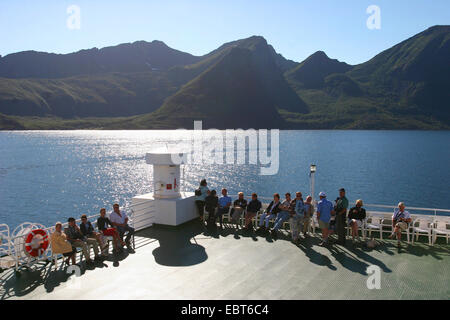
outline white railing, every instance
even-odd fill
[[[156,211],[155,207],[147,202],[141,202],[143,203],[132,204],[129,206],[125,206],[125,210],[129,212],[129,223],[136,231],[144,229],[153,225],[154,218]],[[424,212],[424,215],[429,216],[434,216],[436,218],[450,218],[450,210],[448,209],[413,207],[407,207],[411,214],[416,217],[421,215],[416,211]],[[365,207],[369,215],[386,215],[391,214],[396,207],[395,205],[365,204]],[[11,246],[11,253],[15,258],[24,262],[23,253],[17,251],[23,251],[23,248],[16,248],[14,244],[16,239],[23,237],[23,235],[17,236],[12,235],[8,240]],[[272,197],[258,196],[258,198],[262,203],[264,209],[273,199]],[[46,259],[52,256],[51,249],[51,245],[45,256],[38,259],[32,257],[31,260],[39,260]],[[56,228],[53,226],[43,228],[50,235]],[[87,217],[90,220],[97,219],[101,214],[95,214]],[[367,208],[384,209],[389,209],[391,210],[380,211],[370,210]],[[68,222],[62,222],[63,229],[68,226]],[[237,199],[238,195],[230,195],[233,199]],[[250,199],[252,195],[246,195],[245,198]],[[77,224],[81,222],[81,219],[76,219]],[[27,256],[27,265],[30,261],[30,258]],[[96,226],[96,221],[93,221],[94,226]],[[314,204],[318,204],[316,200]]]
[[[429,215],[434,215],[435,217],[440,216],[449,216],[450,218],[450,210],[448,209],[428,208],[416,207],[412,207],[408,206],[407,209],[411,214],[412,212],[410,211],[420,211],[424,213],[422,214]],[[396,207],[397,209],[397,206],[393,205],[388,205],[370,204],[366,204],[364,205],[367,209],[367,207],[372,208],[391,209],[392,213]],[[417,213],[415,214],[419,214],[421,213]]]
[[[427,215],[433,215],[436,217],[448,217],[450,220],[450,209],[426,208],[418,207],[414,207],[408,206],[407,209],[411,214],[418,215],[422,214]],[[385,212],[378,211],[378,213],[382,213],[386,214],[390,213],[392,214],[394,210],[398,206],[393,205],[369,204],[363,204],[367,211],[372,212],[376,211],[366,209],[369,208],[392,209],[389,211],[383,211]],[[267,206],[273,199],[273,197],[258,196],[258,200],[262,201],[262,204]],[[229,195],[233,199],[237,199],[239,195]],[[251,195],[245,195],[244,198],[251,199]],[[283,197],[280,193],[280,201],[283,202]],[[315,207],[317,204],[317,199],[315,202]],[[267,203],[261,200],[269,201]],[[422,212],[424,213],[413,212],[418,211]],[[218,196],[220,197],[220,193]],[[294,199],[294,197],[291,198]]]
[[[432,230],[430,237],[436,237],[435,227],[439,221],[444,221],[448,227],[450,224],[450,210],[445,209],[414,207],[408,207],[407,209],[411,215],[412,221],[409,228],[402,233],[406,233],[408,243],[411,235],[411,238],[415,236],[414,231],[415,224],[419,221],[424,219],[430,223],[430,227]],[[392,225],[392,213],[397,206],[393,205],[364,204],[367,214],[364,225],[360,230],[362,231],[363,237],[365,237],[366,227],[367,221],[376,217],[381,217],[380,224],[378,231],[380,234],[385,233],[391,233],[393,229],[387,230],[383,228]],[[262,206],[261,210],[265,209],[274,198],[270,197],[258,196],[258,200],[262,202]],[[314,212],[311,222],[311,227],[314,233],[318,226],[317,217]],[[370,210],[367,208],[372,208],[391,209],[388,211],[380,211]],[[253,220],[256,224],[258,220],[258,216],[257,215]],[[233,198],[237,199],[238,195],[229,195]],[[243,197],[249,199],[251,196],[245,196]],[[441,235],[441,237],[448,237],[448,235]],[[425,212],[423,213],[417,213],[417,211]],[[289,223],[285,221],[283,225],[287,224]],[[430,243],[434,244],[435,239]],[[228,213],[228,219],[230,219],[229,212]],[[347,226],[347,231],[351,229]],[[315,205],[317,205],[317,201],[315,201]],[[430,217],[434,217],[431,220]],[[264,201],[270,201],[268,202],[263,202]]]
[[[32,264],[40,261],[52,259],[53,254],[51,250],[51,245],[50,245],[44,256],[34,258],[26,255],[23,250],[23,239],[24,235],[11,235],[9,239],[2,239],[3,241],[2,246],[5,246],[7,241],[8,251],[9,255],[16,261],[16,272],[21,265],[25,265],[28,267]],[[151,206],[149,207],[147,203],[139,203],[130,205],[128,210],[129,224],[137,231],[148,227],[153,224],[155,208]],[[95,229],[97,225],[96,219],[101,216],[99,213],[92,215],[86,217],[93,225]],[[43,228],[47,233],[49,235],[55,231],[55,225]],[[68,222],[61,222],[63,229],[68,227]],[[75,220],[77,224],[81,223],[81,218]],[[142,206],[145,205],[145,210]]]

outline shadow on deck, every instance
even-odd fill
[[[46,292],[51,292],[57,287],[72,280],[77,276],[82,276],[87,270],[91,270],[99,268],[109,268],[110,266],[103,262],[95,262],[93,266],[87,266],[85,261],[81,261],[76,264],[79,266],[79,274],[77,275],[77,271],[69,269],[64,264],[61,258],[58,261],[58,266],[57,270],[51,261],[40,261],[22,271],[20,277],[15,274],[14,269],[4,271],[0,276],[0,300],[4,300],[16,297],[22,297],[31,293],[37,288],[43,284]],[[112,262],[114,267],[119,266],[118,262],[127,258],[129,254],[126,252],[122,252],[124,253],[114,256],[111,253],[106,260]]]
[[[192,221],[177,227],[170,227],[158,225],[138,232],[136,236],[151,239],[159,240],[159,247],[153,250],[152,254],[158,264],[166,266],[188,266],[198,264],[204,262],[208,257],[205,248],[197,243],[196,242],[195,237],[199,235],[203,232],[203,226],[197,221]],[[191,238],[195,242],[191,243]]]
[[[366,270],[371,265],[377,265],[386,275],[396,271],[387,265],[398,259],[409,259],[414,256],[440,261],[449,259],[450,251],[448,245],[438,243],[432,247],[422,242],[411,244],[403,243],[402,248],[397,248],[394,241],[378,241],[378,246],[374,249],[367,248],[364,243],[353,244],[347,240],[347,246],[333,245],[323,248],[318,246],[321,238],[317,234],[303,239],[297,244],[291,242],[290,234],[285,231],[279,233],[278,239],[274,239],[269,235],[259,235],[254,232],[237,231],[230,225],[225,224],[225,230],[216,229],[208,230],[198,221],[192,221],[177,227],[154,226],[137,232],[135,236],[136,255],[145,246],[159,242],[159,246],[152,251],[155,262],[163,266],[169,266],[180,267],[196,265],[205,262],[208,258],[207,250],[199,242],[208,247],[208,240],[216,240],[221,238],[227,238],[231,241],[235,240],[248,247],[255,246],[255,250],[259,250],[259,246],[267,246],[274,242],[283,242],[283,248],[298,248],[298,252],[309,260],[311,267],[318,266],[326,267],[330,270],[339,273],[344,269],[360,275],[367,275]],[[67,267],[63,267],[60,259],[58,270],[51,264],[40,263],[33,266],[29,271],[25,272],[18,279],[13,270],[7,270],[0,274],[0,299],[4,300],[19,297],[25,297],[41,286],[45,287],[45,292],[52,292],[56,288],[74,279],[75,275],[67,272]],[[96,263],[95,268],[101,268],[120,267],[118,263],[128,257],[128,252],[116,257],[110,255],[107,260],[114,264]],[[215,243],[221,246],[219,250],[234,250],[227,240],[225,244]],[[81,276],[89,270],[83,261],[80,265]],[[439,268],[438,264],[430,270],[424,271],[424,275]],[[280,255],[279,259],[283,259],[282,253],[273,253]],[[239,257],[239,253],[235,254],[230,256]]]

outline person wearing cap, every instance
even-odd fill
[[[320,192],[319,195],[320,201],[318,202],[317,209],[317,215],[319,226],[322,232],[323,242],[320,244],[323,245],[328,244],[329,230],[329,223],[332,215],[334,215],[334,211],[332,202],[326,199],[326,195],[325,192]]]
[[[399,202],[401,203],[398,203],[398,208],[395,209],[392,218],[394,228],[393,232],[389,237],[389,238],[393,238],[394,234],[396,235],[397,239],[397,246],[400,247],[401,243],[401,235],[402,231],[405,231],[409,227],[409,223],[412,221],[411,216],[409,212],[405,210],[405,206],[403,202]]]
[[[342,245],[345,245],[346,235],[345,237],[346,218],[346,214],[348,206],[348,200],[345,195],[345,190],[346,189],[343,188],[339,189],[339,197],[336,199],[335,203],[336,221],[336,232],[338,236],[338,243]]]
[[[110,214],[110,221],[112,225],[116,228],[119,234],[120,239],[122,239],[125,233],[128,232],[125,241],[127,248],[129,253],[135,253],[131,245],[130,240],[135,231],[135,230],[127,224],[129,219],[125,211],[119,209],[119,204],[115,203],[113,206],[113,210]]]
[[[362,209],[363,203],[362,199],[358,199],[355,204],[355,207],[351,208],[349,211],[348,218],[348,222],[351,228],[352,232],[352,241],[355,242],[355,237],[359,240],[358,228],[362,227],[364,223],[364,219],[366,218],[366,211],[363,207]]]
[[[51,233],[50,241],[52,249],[52,254],[61,254],[68,259],[65,260],[66,265],[69,265],[70,260],[72,261],[72,265],[75,265],[76,262],[75,259],[76,250],[67,239],[66,234],[62,232],[62,223],[58,221],[55,225],[55,232]]]

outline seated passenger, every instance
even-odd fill
[[[123,247],[125,246],[125,242],[120,239],[117,229],[113,227],[113,226],[110,220],[106,216],[106,209],[101,207],[100,212],[100,216],[97,220],[97,227],[100,232],[104,236],[112,236],[113,238],[113,252],[118,252],[121,248],[119,247]]]
[[[117,203],[113,205],[113,210],[111,213],[109,218],[113,226],[118,229],[119,236],[121,240],[126,232],[128,232],[125,239],[125,243],[127,247],[129,253],[133,253],[135,252],[130,243],[131,238],[135,231],[133,228],[128,225],[128,217],[125,211],[119,209],[119,205]]]
[[[205,209],[208,214],[208,219],[207,226],[210,228],[214,226],[215,226],[215,221],[216,217],[215,213],[216,209],[218,206],[218,197],[216,196],[216,192],[215,190],[211,190],[208,195],[205,199]]]
[[[397,246],[400,247],[401,243],[401,232],[406,230],[409,226],[409,224],[412,220],[409,212],[405,210],[405,206],[403,202],[398,203],[398,208],[395,209],[392,218],[393,228],[393,232],[389,237],[389,238],[393,238],[394,234],[396,235],[397,239]]]
[[[364,202],[360,199],[359,198],[356,202],[355,207],[354,207],[349,210],[348,217],[348,223],[351,228],[352,232],[352,241],[355,242],[355,237],[359,240],[358,228],[360,228],[363,226],[364,220],[366,217],[366,211],[363,207],[362,209],[363,203]]]
[[[276,239],[277,237],[277,230],[281,227],[282,227],[283,223],[288,220],[290,216],[290,212],[292,212],[293,211],[291,207],[291,201],[292,201],[290,193],[286,193],[285,196],[285,200],[279,205],[279,209],[281,210],[277,215],[275,219],[274,226],[271,232],[272,237]]]
[[[280,195],[276,192],[273,196],[274,201],[273,199],[269,205],[262,215],[261,215],[259,223],[259,227],[256,232],[265,232],[269,227],[269,220],[275,218],[277,214],[280,210],[279,205],[280,207]]]
[[[248,231],[253,229],[252,224],[252,220],[257,214],[261,208],[262,206],[261,202],[257,199],[257,194],[253,192],[252,196],[252,200],[248,203],[247,208],[247,210],[245,216],[245,226],[243,230]]]
[[[62,223],[58,221],[55,225],[55,232],[51,233],[50,241],[52,249],[52,254],[61,254],[68,259],[65,260],[66,265],[69,265],[70,260],[72,260],[72,265],[76,264],[75,258],[76,250],[67,239],[67,237],[62,231]]]
[[[242,213],[246,208],[247,206],[247,200],[244,199],[244,193],[239,191],[238,195],[238,199],[236,199],[233,203],[233,208],[231,209],[232,223],[233,221],[236,225],[237,230],[239,228],[239,224]]]
[[[91,239],[95,239],[98,243],[98,244],[102,251],[106,248],[106,246],[103,242],[103,240],[100,233],[95,232],[93,227],[90,221],[88,221],[87,217],[84,213],[81,217],[80,232],[86,237]]]
[[[67,240],[76,248],[81,248],[84,256],[88,265],[92,265],[93,263],[90,257],[89,250],[89,244],[93,247],[94,252],[96,261],[101,261],[101,257],[99,255],[99,251],[98,244],[97,240],[85,237],[81,232],[79,227],[77,226],[76,221],[72,216],[68,220],[69,225],[64,231],[67,237]]]
[[[227,213],[228,213],[229,210],[232,202],[231,196],[230,198],[227,194],[227,189],[223,188],[222,191],[222,197],[219,198],[218,203],[217,217],[219,218],[220,229],[223,229],[223,215]]]

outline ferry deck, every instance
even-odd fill
[[[396,247],[396,240],[378,240],[378,246],[373,249],[367,248],[363,242],[355,244],[348,241],[345,247],[336,244],[326,247],[320,246],[320,231],[296,245],[290,241],[289,231],[284,230],[277,240],[252,233],[248,234],[238,231],[226,223],[223,231],[208,233],[199,221],[192,221],[177,227],[154,226],[138,231],[135,236],[135,254],[123,253],[114,263],[111,253],[106,261],[96,264],[95,269],[89,269],[81,261],[81,275],[69,274],[60,259],[56,269],[51,263],[38,262],[17,278],[13,269],[4,270],[0,275],[0,299],[46,299],[219,299],[414,299],[450,299],[450,250],[445,238],[439,238],[431,247],[426,240],[412,243],[403,242],[401,249]],[[368,266],[378,266],[380,271],[380,289],[369,289],[367,284],[369,277]]]

